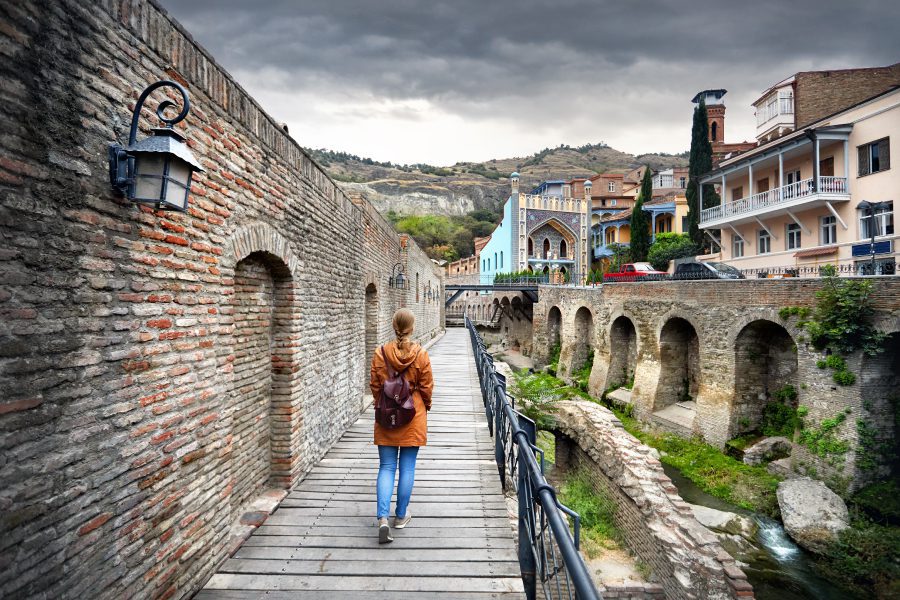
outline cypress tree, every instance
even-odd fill
[[[703,187],[703,206],[700,206],[699,183],[699,178],[712,170],[712,148],[709,140],[708,117],[705,102],[701,99],[693,114],[692,134],[689,163],[689,179],[686,191],[686,195],[688,206],[688,233],[692,241],[699,247],[705,247],[703,232],[699,229],[700,213],[701,209],[719,204],[719,199],[712,185],[708,184]]]
[[[642,208],[644,203],[652,199],[652,172],[648,165],[644,174],[641,186],[641,190],[632,212],[630,223],[630,232],[631,238],[630,245],[632,260],[636,262],[646,261],[650,243],[649,220]]]

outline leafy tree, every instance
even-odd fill
[[[637,201],[633,208],[630,223],[630,229],[631,239],[630,244],[632,259],[635,261],[646,261],[650,240],[649,223],[647,215],[643,210],[643,204],[652,199],[652,171],[648,166],[645,171],[641,186],[641,191]]]
[[[656,270],[667,270],[669,262],[674,259],[697,255],[698,248],[687,234],[669,233],[659,233],[650,248],[648,254],[648,260]]]
[[[708,117],[705,102],[701,99],[693,114],[692,136],[689,160],[689,179],[686,191],[686,196],[688,204],[688,233],[692,241],[701,249],[705,246],[703,233],[699,228],[700,210],[719,204],[719,199],[712,185],[708,184],[703,187],[703,206],[700,206],[699,178],[712,170],[712,147],[709,140]]]

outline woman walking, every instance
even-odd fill
[[[414,481],[415,464],[419,447],[425,445],[427,440],[427,412],[431,407],[433,377],[428,353],[411,340],[415,322],[414,313],[404,308],[395,312],[392,321],[396,339],[377,349],[372,360],[370,385],[376,408],[374,440],[379,450],[380,464],[377,481],[377,514],[380,544],[393,541],[388,520],[395,476],[399,462],[399,476],[393,529],[403,529],[412,518],[408,508]],[[408,409],[387,413],[387,404],[398,399],[402,401],[404,395],[408,395],[415,413]],[[386,383],[394,397],[386,398],[383,393]],[[405,387],[400,378],[408,382]]]

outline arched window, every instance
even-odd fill
[[[710,137],[711,141],[717,141],[717,134],[718,126],[717,122],[714,121],[711,125],[711,130]]]
[[[503,257],[503,253],[501,250],[500,255],[500,259],[499,268],[502,269],[504,265]]]
[[[498,267],[498,256],[496,252],[495,252],[494,256],[494,260],[493,265],[495,271]]]
[[[543,257],[541,258],[547,259],[549,258],[551,245],[549,239],[545,237],[543,245]]]
[[[419,302],[420,300],[419,278],[419,273],[416,273],[416,302]]]
[[[567,245],[565,240],[561,240],[560,243],[560,258],[566,258],[567,256]]]
[[[528,241],[528,254],[529,258],[534,256],[533,241],[529,236]]]

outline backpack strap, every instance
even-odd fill
[[[395,378],[396,374],[389,361],[386,356],[384,345],[381,348],[382,357],[386,367],[388,374],[388,378]]]

